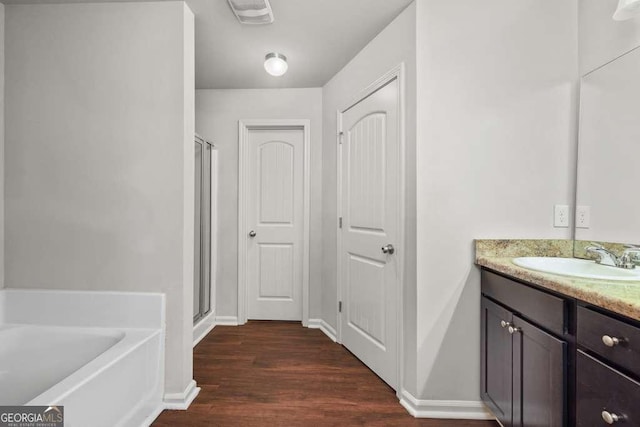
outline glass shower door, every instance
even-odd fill
[[[195,323],[209,313],[211,309],[211,190],[211,144],[196,138],[195,143],[195,175],[194,238],[194,269],[193,318]]]

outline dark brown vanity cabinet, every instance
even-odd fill
[[[481,363],[482,369],[482,399],[491,409],[493,413],[504,427],[511,427],[513,416],[513,338],[502,325],[513,322],[513,316],[511,312],[487,299],[483,296],[481,305],[482,315]]]
[[[632,426],[640,426],[640,383],[578,349],[577,362],[577,387],[576,394],[577,426],[584,427],[613,425]]]
[[[578,349],[577,354],[576,421],[578,427],[614,425],[629,426],[640,426],[640,323],[629,320],[623,320],[590,307],[579,306],[577,310],[577,335]]]
[[[567,304],[565,300],[484,270],[482,276],[481,329],[482,399],[487,404],[504,427],[531,427],[535,426],[558,427],[566,426],[568,422],[567,411],[567,342],[562,338],[567,329]]]

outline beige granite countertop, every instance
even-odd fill
[[[575,298],[636,320],[640,321],[640,282],[615,282],[600,280],[591,280],[557,275],[531,270],[515,265],[512,257],[495,257],[478,255],[476,259],[476,264],[535,285]]]

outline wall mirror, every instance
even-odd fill
[[[640,153],[640,14],[621,21],[612,19],[619,4],[619,0],[578,0],[578,36],[580,84],[580,108],[575,207],[576,211],[574,257],[585,257],[585,248],[593,241],[603,243],[616,243],[608,248],[618,253],[623,250],[622,244],[640,244],[640,195],[637,188]]]
[[[640,46],[587,74],[581,79],[579,135],[577,173],[575,236],[576,244],[574,252],[575,256],[584,256],[583,246],[590,241],[640,244]]]

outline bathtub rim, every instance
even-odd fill
[[[117,342],[95,358],[80,367],[75,371],[51,387],[45,390],[23,405],[52,405],[62,400],[96,377],[104,373],[108,369],[124,359],[129,354],[157,336],[161,336],[160,342],[161,346],[160,351],[164,351],[164,334],[161,329],[109,328],[80,328],[57,326],[46,327],[42,328],[50,328],[76,330],[86,332],[93,330],[99,333],[108,330],[114,332],[121,332],[125,335]],[[159,379],[161,388],[164,389],[164,378],[161,359],[158,367],[160,375]],[[39,327],[39,325],[26,325],[34,327]]]

